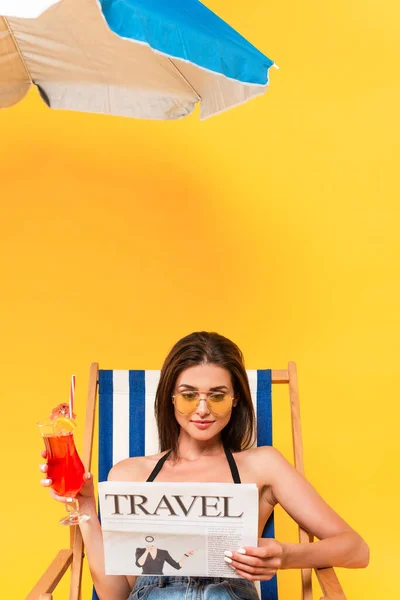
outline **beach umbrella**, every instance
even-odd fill
[[[197,0],[0,0],[0,49],[0,108],[9,107],[22,99],[33,83],[47,105],[52,108],[153,119],[175,119],[189,115],[200,101],[200,117],[204,118],[243,103],[266,92],[269,79],[269,70],[274,63],[214,13]]]

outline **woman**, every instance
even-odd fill
[[[143,548],[136,548],[136,558],[135,562],[138,567],[142,568],[142,574],[162,574],[165,561],[176,570],[180,570],[187,558],[194,554],[194,549],[184,553],[180,561],[175,561],[167,550],[161,549],[153,544],[154,540],[154,536],[146,536],[145,541],[147,542],[147,546]]]
[[[80,525],[93,581],[100,600],[160,600],[156,595],[174,595],[173,600],[184,600],[191,585],[201,589],[210,600],[231,600],[235,597],[258,600],[254,580],[270,580],[279,569],[336,566],[358,568],[367,566],[369,559],[368,547],[361,537],[337,514],[324,501],[310,484],[272,447],[251,447],[254,439],[254,413],[242,353],[233,342],[215,333],[200,332],[192,334],[182,339],[172,348],[162,368],[155,406],[161,453],[156,455],[123,460],[111,469],[108,479],[119,481],[187,481],[228,483],[239,478],[242,483],[256,483],[259,490],[259,542],[258,547],[226,548],[225,560],[241,579],[224,580],[219,578],[139,577],[105,575],[102,534],[96,511],[92,480],[89,473],[78,497],[82,511],[90,514],[92,519]],[[321,541],[305,545],[285,543],[274,539],[260,539],[264,524],[278,503],[306,530]],[[68,502],[67,498],[59,497],[50,489],[51,494],[57,501]],[[51,486],[51,479],[41,481],[44,486]],[[41,469],[45,473],[48,467],[42,464]]]

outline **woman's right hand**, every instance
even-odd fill
[[[84,512],[94,510],[96,513],[96,504],[94,492],[94,488],[92,475],[89,473],[84,473],[84,482],[76,497],[79,503],[80,509]],[[44,487],[50,488],[49,490],[52,498],[58,501],[67,504],[74,500],[71,498],[60,496],[51,488],[52,480],[48,478],[42,478],[39,483]],[[48,468],[47,463],[42,463],[39,468],[43,474],[47,474]],[[47,454],[46,450],[41,450],[41,456],[45,459],[47,459]]]

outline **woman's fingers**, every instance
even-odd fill
[[[254,547],[248,547],[234,551],[225,551],[225,561],[237,570],[243,571],[253,575],[258,574],[262,574],[266,570],[275,570],[281,568],[282,562],[281,556],[282,552],[281,545],[274,540],[266,540],[271,543],[262,546]]]
[[[265,550],[257,547],[255,548],[242,549],[235,552],[226,550],[224,558],[231,568],[233,568],[238,575],[249,580],[270,580],[275,574],[280,565],[278,557],[264,557]]]
[[[252,575],[245,571],[243,571],[239,569],[235,569],[236,573],[241,577],[248,580],[253,581],[269,581],[276,573],[277,572],[273,570],[265,571],[261,574],[256,575]]]
[[[79,492],[80,495],[84,497],[90,497],[94,496],[94,493],[93,478],[91,474],[92,473],[86,472],[83,477],[84,481],[82,486]]]
[[[46,450],[42,450],[40,453],[43,458],[47,458],[47,452]]]
[[[60,502],[65,503],[69,503],[73,501],[73,498],[64,497],[60,496],[52,489],[50,489],[50,494],[52,498]]]
[[[243,556],[237,553],[232,553],[234,557],[230,558],[225,555],[225,561],[229,564],[237,569],[242,569],[251,572],[255,569],[278,569],[280,566],[280,562],[278,558],[269,558],[263,559],[255,557],[247,556]]]
[[[91,473],[85,473],[83,477],[84,482],[80,491],[78,495],[79,501],[83,501],[87,502],[88,498],[94,498],[93,479]],[[47,477],[40,480],[40,484],[44,487],[50,488],[50,495],[53,499],[63,503],[71,503],[74,499],[71,497],[66,497],[58,495],[51,487],[53,483],[52,479]],[[48,464],[40,464],[39,469],[42,473],[47,474],[48,470]]]
[[[52,480],[48,478],[46,479],[44,478],[40,480],[40,484],[45,487],[50,487],[52,483]]]
[[[68,499],[57,495],[54,491],[50,486],[52,485],[52,480],[48,478],[46,479],[42,479],[40,480],[40,484],[44,487],[49,487],[50,489],[50,494],[52,498],[59,501],[64,503],[68,501],[70,502],[73,500],[70,498]]]

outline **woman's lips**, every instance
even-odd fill
[[[196,421],[192,420],[191,422],[198,428],[201,429],[205,429],[211,426],[214,422],[215,421]]]

